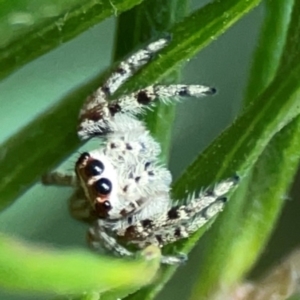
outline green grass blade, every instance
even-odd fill
[[[297,169],[300,157],[298,149],[300,145],[299,131],[300,129],[299,116],[274,137],[263,154],[256,163],[249,177],[242,183],[241,190],[230,201],[225,211],[218,219],[209,233],[201,256],[199,260],[199,277],[194,287],[191,299],[200,299],[207,296],[211,297],[216,294],[224,295],[235,284],[242,279],[245,274],[253,264],[264,247],[277,219],[286,199],[286,191],[291,183]]]
[[[278,73],[285,69],[291,68],[293,66],[294,62],[298,60],[300,51],[299,30],[300,24],[299,17],[300,9],[300,5],[299,0],[294,0],[294,2],[291,20],[287,35],[287,40],[284,47],[278,71]]]
[[[85,86],[78,89],[62,100],[59,104],[31,123],[0,146],[0,169],[4,177],[0,184],[0,208],[4,207],[11,203],[15,198],[27,189],[45,172],[60,162],[79,145],[75,135],[77,113],[85,97],[94,89],[100,85],[101,80],[97,78]],[[215,38],[222,33],[252,8],[259,3],[259,0],[244,1],[240,0],[229,0],[225,2],[216,1],[197,11],[169,30],[173,38],[171,43],[157,59],[153,61],[129,82],[125,85],[125,89],[132,90],[156,82],[169,75],[179,65],[191,57],[198,51],[207,45]]]
[[[115,14],[129,9],[135,5],[139,4],[142,0],[116,0],[112,1],[106,0],[97,1],[91,0],[69,0],[65,1],[55,0],[47,0],[39,1],[31,0],[19,1],[0,1],[0,34],[1,38],[0,45],[0,80],[30,61],[53,49],[62,43],[67,41],[104,19]]]
[[[68,294],[82,293],[89,291],[104,291],[116,288],[125,288],[141,286],[150,282],[154,277],[160,265],[160,253],[159,249],[153,246],[147,248],[141,252],[140,258],[131,262],[126,262],[120,259],[111,259],[80,250],[56,251],[29,245],[1,236],[0,239],[0,287],[11,291]]]
[[[239,232],[240,234],[233,244],[224,269],[223,278],[226,278],[225,282],[228,285],[235,283],[248,271],[263,250],[271,234],[282,209],[287,199],[286,194],[292,182],[298,168],[300,156],[299,152],[300,140],[299,134],[300,126],[300,119],[299,116],[281,130],[271,141],[253,168],[252,179],[253,185],[249,185],[244,202],[243,212],[240,216],[240,225]]]
[[[250,74],[249,82],[248,82],[245,100],[245,105],[256,99],[259,95],[268,85],[273,79],[279,65],[286,39],[287,32],[294,0],[283,1],[279,0],[274,1],[272,0],[268,0],[266,3],[266,14],[255,54]]]
[[[216,223],[213,229],[208,235],[208,242],[205,246],[205,251],[200,260],[201,266],[199,270],[200,276],[195,285],[191,299],[197,299],[218,294],[224,295],[226,291],[240,280],[253,264],[264,247],[273,228],[284,203],[285,195],[295,173],[299,160],[298,148],[300,140],[297,133],[300,128],[298,117],[274,137],[238,190],[234,195],[226,211]],[[274,77],[279,64],[289,22],[293,1],[278,1],[267,1],[267,14],[256,53],[248,88],[246,102],[250,102],[255,95],[259,95]],[[216,249],[223,249],[217,252]],[[273,34],[269,35],[272,30]]]

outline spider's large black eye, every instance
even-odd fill
[[[86,173],[90,176],[96,176],[102,174],[104,170],[104,166],[102,162],[98,160],[92,160],[88,165],[86,168]]]
[[[106,178],[102,178],[97,181],[96,181],[94,185],[97,192],[103,195],[106,195],[110,193],[112,189],[112,185],[111,181]]]

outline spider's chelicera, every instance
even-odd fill
[[[44,184],[72,185],[77,188],[71,200],[71,210],[74,216],[83,220],[88,220],[92,224],[89,230],[88,239],[91,246],[96,249],[103,248],[120,256],[134,256],[131,245],[140,250],[151,244],[161,247],[165,245],[187,237],[198,229],[219,212],[223,209],[226,199],[224,195],[236,185],[238,178],[234,177],[216,184],[213,188],[196,195],[192,192],[190,197],[181,203],[172,201],[170,195],[171,175],[167,168],[159,163],[160,146],[151,136],[142,121],[134,117],[158,99],[166,100],[178,97],[199,97],[214,94],[216,89],[200,85],[152,85],[130,94],[124,95],[112,101],[107,101],[123,83],[152,58],[154,54],[163,48],[168,44],[168,40],[162,38],[141,49],[122,62],[101,87],[94,92],[87,100],[80,112],[78,134],[81,140],[100,138],[102,142],[98,149],[82,153],[76,162],[74,174],[65,174],[57,172],[51,173],[44,176]],[[162,257],[162,263],[172,264],[182,262],[184,255]]]

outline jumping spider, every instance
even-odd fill
[[[215,88],[198,85],[152,85],[108,102],[108,99],[123,83],[145,64],[160,50],[168,44],[168,39],[161,38],[138,51],[122,62],[101,87],[96,90],[87,100],[80,112],[78,134],[81,140],[100,138],[102,142],[101,147],[89,152],[82,153],[76,162],[74,174],[65,174],[56,172],[45,175],[43,183],[50,184],[76,186],[76,191],[71,200],[71,211],[77,218],[90,221],[92,225],[88,233],[88,239],[91,246],[96,249],[103,248],[120,256],[133,256],[134,252],[128,249],[129,244],[140,250],[151,244],[163,246],[189,236],[222,210],[227,197],[223,196],[236,185],[238,177],[234,177],[216,184],[214,188],[206,190],[198,195],[193,194],[181,204],[173,202],[170,197],[171,174],[167,168],[159,163],[158,158],[160,151],[160,146],[150,135],[143,122],[134,117],[143,112],[146,107],[153,104],[157,99],[170,99],[178,97],[197,97],[215,94]],[[176,256],[163,256],[162,263],[173,264],[181,262],[186,258],[182,255]]]

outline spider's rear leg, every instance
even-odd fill
[[[221,211],[223,210],[224,205],[226,201],[225,197],[218,199],[213,203],[208,206],[204,209],[196,214],[189,220],[180,224],[175,224],[167,221],[161,229],[157,231],[153,235],[148,237],[147,245],[149,243],[158,245],[162,246],[167,244],[172,243],[184,238],[188,238],[192,234],[209,221]],[[179,253],[172,255],[162,256],[161,263],[171,265],[184,263],[187,259],[187,255],[183,253]]]
[[[119,64],[116,69],[100,89],[108,95],[112,95],[119,87],[139,69],[150,61],[155,54],[168,45],[170,39],[164,38],[155,41],[149,44],[145,47],[141,49],[134,53],[126,59]]]

